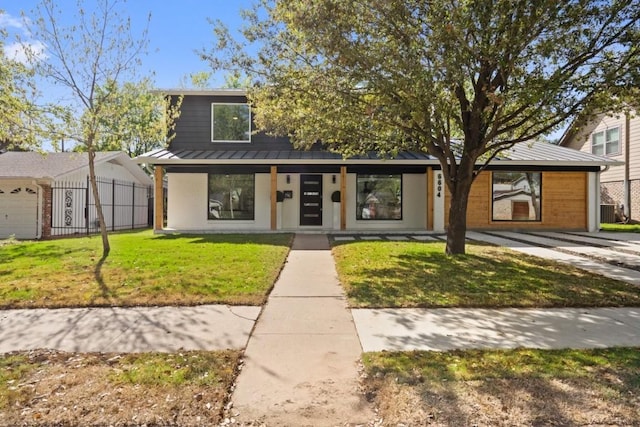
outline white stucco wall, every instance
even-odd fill
[[[239,230],[266,231],[271,230],[270,205],[270,174],[256,174],[255,189],[255,219],[251,221],[224,221],[207,219],[207,173],[168,173],[168,221],[167,228],[183,231],[232,231]],[[402,186],[403,216],[402,220],[383,220],[379,221],[369,220],[356,220],[356,174],[347,174],[346,213],[347,230],[426,230],[427,206],[426,174],[404,174]],[[331,199],[332,192],[340,190],[340,173],[321,173],[323,184],[323,219],[322,226],[300,226],[300,173],[279,173],[277,177],[277,191],[292,191],[292,197],[278,204],[278,229],[283,231],[310,230],[330,231],[339,229],[339,216],[335,214],[334,204]],[[335,184],[332,180],[336,175]]]
[[[326,230],[339,229],[339,224],[334,224],[333,204],[331,197],[332,192],[340,190],[340,173],[335,173],[315,174],[311,173],[311,175],[322,175],[323,191],[323,201],[322,226],[300,226],[300,178],[301,174],[295,173],[279,173],[277,179],[277,186],[279,191],[292,191],[292,199],[286,199],[281,203],[282,207],[282,230]],[[336,183],[332,183],[334,174]],[[289,175],[289,184],[285,181]]]
[[[96,176],[101,179],[114,179],[119,181],[134,182],[138,183],[138,180],[129,170],[122,166],[114,163],[104,162],[96,165]],[[65,175],[59,178],[60,181],[71,182],[86,182],[89,171],[87,167],[76,172]],[[151,181],[143,183],[143,185],[150,185]]]
[[[347,184],[346,229],[351,230],[426,230],[427,208],[427,192],[426,188],[427,184],[426,174],[402,174],[402,220],[356,220],[356,174],[347,174]]]
[[[255,174],[255,207],[254,220],[209,220],[207,215],[208,185],[208,175],[204,173],[170,173],[166,175],[168,180],[167,221],[167,228],[185,231],[217,231],[252,230],[270,230],[270,174]]]

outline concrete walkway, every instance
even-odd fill
[[[339,284],[327,237],[323,235],[305,235],[297,234],[285,266],[256,325],[245,352],[245,362],[232,397],[233,407],[231,413],[239,422],[254,425],[336,426],[364,424],[376,418],[358,389],[359,378],[358,363],[362,351],[351,314],[347,307],[343,290]]]

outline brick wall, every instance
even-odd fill
[[[41,239],[47,239],[51,238],[52,211],[52,187],[48,184],[40,184],[43,191],[42,222]]]
[[[622,181],[611,182],[601,183],[601,204],[613,204],[617,207],[624,204],[624,187]],[[630,182],[631,220],[640,221],[640,180],[631,180]]]
[[[631,207],[631,220],[640,221],[640,180],[631,180],[630,183],[631,193],[630,191]]]

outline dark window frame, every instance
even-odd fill
[[[211,221],[255,221],[255,199],[256,177],[255,173],[234,174],[214,173],[209,173],[207,176],[207,219]],[[230,187],[228,192],[226,188],[221,188],[223,192],[212,193],[212,176],[223,176],[227,179],[233,176],[243,177],[246,178],[251,176],[252,188],[248,190],[251,194],[247,194],[247,189],[242,189],[243,191],[239,193],[234,188]],[[242,217],[234,218],[234,206],[236,202],[237,204],[235,209],[244,213]],[[222,194],[224,197],[215,198],[211,196],[215,194]],[[250,210],[244,209],[240,209],[240,206],[250,206]],[[224,212],[230,212],[231,217],[221,214]],[[250,216],[245,215],[250,211]],[[229,209],[224,209],[226,205]]]
[[[356,221],[403,221],[403,174],[396,173],[388,174],[372,174],[358,173],[356,176]],[[376,187],[367,190],[367,182],[370,183],[377,178],[393,178],[399,179],[399,188],[397,189],[395,197],[399,199],[398,204],[395,206],[389,203],[385,203],[382,207],[388,211],[395,208],[399,208],[399,216],[393,218],[393,215],[380,218],[376,214],[372,214],[372,209],[366,206],[368,197],[371,196],[377,198],[381,197],[375,194]],[[361,180],[367,180],[363,185],[363,190],[360,184]],[[388,194],[387,200],[394,196]],[[375,212],[379,212],[379,207],[377,207]],[[388,190],[383,193],[390,193]]]

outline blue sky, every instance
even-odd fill
[[[143,65],[139,71],[144,75],[155,74],[153,78],[157,88],[175,88],[181,86],[191,73],[210,70],[207,64],[200,59],[195,51],[212,46],[214,39],[211,25],[207,22],[207,18],[220,19],[231,29],[238,28],[242,23],[240,11],[251,6],[253,0],[189,0],[173,1],[151,0],[129,0],[124,4],[131,19],[133,27],[141,29],[145,23],[150,12],[148,55],[142,58]],[[6,13],[0,17],[0,25],[13,34],[20,34],[25,37],[24,30],[15,25],[20,21],[22,10],[30,17],[30,12],[38,4],[38,0],[0,0],[0,9]],[[72,19],[77,8],[77,0],[57,0],[57,6],[64,11],[70,11],[65,15]],[[211,80],[211,87],[217,87],[224,83],[223,73],[219,73]]]

